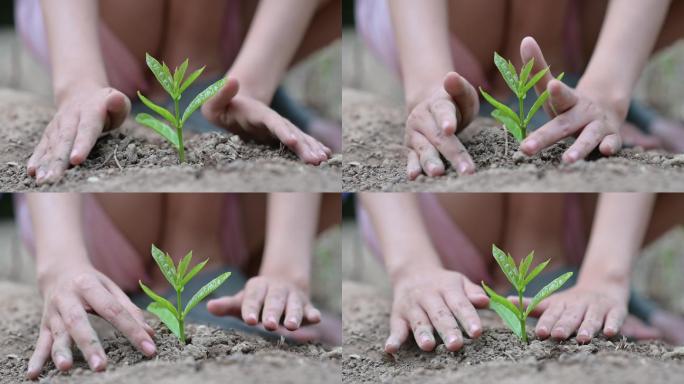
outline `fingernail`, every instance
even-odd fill
[[[255,314],[248,314],[246,317],[246,321],[249,322],[253,323],[257,322],[257,319]]]
[[[65,361],[65,359],[61,354],[57,354],[54,361],[55,365],[59,368],[62,366]]]
[[[91,358],[90,362],[91,368],[94,370],[98,370],[102,368],[102,363],[103,361],[99,356],[95,355]]]
[[[455,335],[452,335],[447,338],[447,343],[448,345],[452,345],[456,343],[457,343],[458,339]]]
[[[538,144],[536,140],[532,139],[528,139],[522,143],[522,146],[529,151],[534,152],[536,152]]]
[[[427,335],[423,335],[422,337],[421,335],[421,342],[423,343],[427,343],[431,342],[431,338]]]
[[[289,321],[288,322],[293,325],[295,326],[299,325],[297,323],[297,319],[295,318],[291,318],[287,320]]]
[[[471,325],[470,328],[470,334],[472,335],[480,331],[480,327],[476,325]]]
[[[569,162],[574,162],[578,160],[579,158],[579,153],[576,151],[571,151],[566,155]]]
[[[149,341],[146,340],[142,342],[142,348],[144,353],[148,355],[153,355],[156,351],[156,349],[153,343]]]
[[[469,173],[469,165],[465,163],[461,163],[458,168],[458,170],[460,174],[464,174]]]

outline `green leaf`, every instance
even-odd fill
[[[490,309],[494,310],[514,332],[520,338],[522,338],[522,334],[520,331],[520,318],[522,315],[519,309],[516,307],[508,300],[494,291],[483,282],[482,281],[482,286],[491,299],[489,305]]]
[[[219,287],[232,274],[229,272],[225,272],[211,281],[199,290],[191,299],[188,303],[183,313],[184,318],[189,312],[193,308],[207,296]]]
[[[530,312],[544,299],[550,295],[563,286],[568,279],[573,275],[573,272],[568,272],[555,279],[539,291],[533,298],[531,302],[528,306],[525,311],[525,316],[529,315]]]
[[[178,285],[176,279],[176,269],[172,260],[169,255],[158,248],[152,243],[151,250],[152,256],[167,280],[177,291],[178,289]]]
[[[534,256],[534,251],[532,251],[526,256],[520,264],[519,269],[519,276],[520,280],[524,280],[520,283],[524,283],[525,278]]]
[[[180,67],[176,69],[173,76],[175,89],[177,90],[179,95],[182,92],[178,91],[180,90],[181,83],[184,77],[187,70],[189,64],[189,60],[187,58],[180,66]]]
[[[480,92],[487,102],[489,102],[492,106],[506,115],[515,121],[519,126],[522,123],[519,117],[511,108],[500,102],[495,99],[481,88],[480,87]]]
[[[192,250],[187,254],[186,254],[179,264],[177,272],[177,277],[178,281],[182,283],[183,278],[188,266],[191,261],[192,257]]]
[[[518,80],[516,75],[515,70],[510,62],[506,60],[502,57],[496,52],[494,54],[494,62],[496,67],[497,67],[503,78],[511,90],[518,96]]]
[[[211,85],[195,97],[184,112],[181,121],[181,125],[185,123],[190,116],[205,102],[214,95],[223,87],[227,80],[228,79],[224,77]]]
[[[547,266],[550,261],[550,259],[536,266],[525,279],[523,285],[526,286]]]
[[[174,125],[178,124],[174,116],[171,112],[164,108],[156,104],[147,98],[138,91],[137,94],[141,101],[149,108]]]
[[[502,270],[513,287],[518,288],[517,282],[518,278],[518,272],[514,262],[512,262],[512,258],[506,255],[503,251],[493,244],[492,247],[492,253],[495,259]]]
[[[208,259],[203,262],[196,265],[183,279],[181,283],[182,286],[185,286],[195,275],[201,271],[208,261]]]
[[[534,58],[532,58],[524,65],[521,72],[519,84],[526,84],[527,80],[528,79],[534,64]]]
[[[144,113],[139,113],[136,117],[136,121],[141,124],[146,126],[152,129],[163,137],[167,140],[177,149],[179,148],[179,140],[176,131],[168,125],[161,121],[148,114]]]
[[[141,288],[151,299],[170,311],[174,316],[178,317],[178,312],[174,306],[166,299],[157,294],[145,285],[139,280],[139,284]]]
[[[168,68],[165,64],[163,65],[158,62],[155,58],[150,55],[146,53],[146,62],[148,66],[152,72],[159,83],[161,84],[165,91],[175,99],[174,86],[173,79]]]
[[[550,95],[548,89],[543,92],[535,102],[532,107],[529,111],[525,119],[525,125],[529,124],[529,123],[533,117],[542,106],[546,102]],[[564,78],[564,73],[562,73],[556,78],[560,81]]]
[[[496,109],[492,111],[491,116],[504,125],[507,129],[518,141],[522,141],[524,139],[523,130],[521,126],[516,121],[512,119],[501,111]]]
[[[185,80],[180,88],[180,93],[183,93],[204,71],[205,67],[202,67],[195,71]]]
[[[156,302],[148,304],[147,309],[148,311],[154,314],[169,328],[176,337],[180,339],[180,328],[178,320],[173,313],[169,311],[166,307],[162,306]]]
[[[546,74],[549,70],[549,68],[548,67],[544,69],[535,74],[529,82],[524,86],[523,90],[523,94],[525,94],[536,84],[540,81],[542,77],[546,75]]]

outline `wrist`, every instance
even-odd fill
[[[396,286],[402,282],[405,278],[416,275],[416,274],[429,275],[431,271],[443,269],[441,263],[431,258],[427,258],[420,260],[418,260],[414,257],[406,259],[399,263],[387,267],[389,277],[393,286]]]
[[[260,269],[259,274],[261,276],[265,276],[272,277],[290,282],[294,284],[308,292],[310,285],[310,268],[308,263],[304,265],[300,263],[286,262],[281,263],[265,262],[269,259],[264,254],[264,259],[265,261]],[[281,254],[281,255],[279,255],[279,259],[285,261],[294,259]]]
[[[230,70],[227,77],[236,79],[238,82],[240,87],[239,94],[258,100],[267,105],[270,105],[278,85],[278,81],[269,81],[267,76],[260,77],[252,75],[255,71],[248,71],[242,70],[240,66],[236,66]]]
[[[60,84],[54,84],[54,98],[55,102],[58,107],[62,104],[76,95],[94,92],[103,88],[108,87],[107,81],[87,80],[78,80],[74,81],[67,81]]]

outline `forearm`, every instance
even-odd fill
[[[594,53],[578,87],[591,89],[605,94],[605,99],[612,103],[626,114],[633,89],[649,56],[652,51],[668,10],[671,0],[655,0],[651,1],[633,0],[612,0],[609,5]]]
[[[411,194],[395,193],[388,194],[380,193],[363,193],[358,195],[369,215],[378,238],[388,274],[393,281],[405,271],[426,267],[441,267],[442,265],[432,245],[421,216],[416,196]]]
[[[595,281],[604,281],[613,282],[628,287],[633,262],[640,250],[651,217],[656,195],[643,193],[609,193],[600,195],[598,202],[592,231],[584,260],[578,279],[579,283]]]
[[[436,0],[415,2],[415,0],[393,0],[389,3],[399,55],[406,102],[409,109],[421,98],[428,88],[437,84],[441,84],[445,75],[454,69],[451,53],[451,46],[449,40],[448,9],[446,0]]]
[[[85,265],[89,262],[84,246],[85,242],[82,235],[81,210],[81,198],[79,194],[73,193],[28,193],[26,197],[35,241],[36,257],[36,273],[39,281],[47,273],[63,266]]]
[[[239,54],[229,72],[229,76],[235,77],[240,81],[242,90],[265,103],[269,103],[284,74],[289,66],[320,3],[320,0],[261,0],[253,20]]]
[[[276,275],[288,278],[308,288],[310,277],[311,260],[313,249],[313,244],[318,226],[318,221],[321,199],[320,194],[308,193],[303,194],[285,193],[270,193],[268,199],[266,236],[263,261],[260,270],[260,274]]]
[[[52,69],[52,79],[55,98],[58,103],[65,97],[68,92],[83,85],[107,86],[108,83],[100,48],[98,28],[98,1],[86,0],[68,0],[64,1],[42,0],[41,4],[45,21],[50,51],[50,58]]]

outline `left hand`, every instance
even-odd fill
[[[619,132],[627,113],[627,106],[620,101],[614,101],[607,97],[604,89],[598,89],[585,81],[581,81],[575,90],[571,88],[547,73],[535,86],[538,95],[547,90],[551,94],[544,108],[553,119],[529,135],[521,144],[520,148],[522,152],[529,156],[536,154],[545,148],[565,138],[572,136],[576,137],[575,141],[563,155],[562,160],[566,163],[572,163],[584,158],[597,147],[603,155],[610,156],[616,154],[623,144]],[[541,70],[548,67],[540,49],[534,38],[528,37],[521,42],[521,55],[524,63],[534,58],[534,72]]]
[[[223,88],[202,106],[202,113],[209,121],[245,139],[251,139],[263,142],[271,141],[276,138],[288,147],[302,160],[307,163],[317,165],[329,158],[332,153],[330,149],[292,124],[273,110],[264,102],[254,97],[250,96],[248,92],[239,92],[239,85],[237,79],[229,78]]]
[[[558,340],[563,340],[567,339],[576,332],[577,343],[589,343],[594,336],[601,330],[605,336],[612,337],[618,334],[627,316],[628,289],[618,284],[608,282],[594,283],[589,284],[578,282],[575,286],[563,291],[553,294],[543,301],[532,311],[530,315],[539,318],[535,330],[536,335],[541,339],[551,337]],[[517,298],[510,299],[517,305]],[[526,304],[530,302],[525,298]]]
[[[294,331],[304,324],[314,324],[320,322],[321,314],[312,304],[309,298],[308,289],[289,280],[271,276],[262,275],[250,279],[243,290],[232,296],[227,296],[209,301],[207,305],[208,311],[217,316],[241,316],[246,324],[253,326],[259,324],[259,314],[261,314],[261,322],[266,330],[273,331],[277,330],[281,321],[287,330]]]

